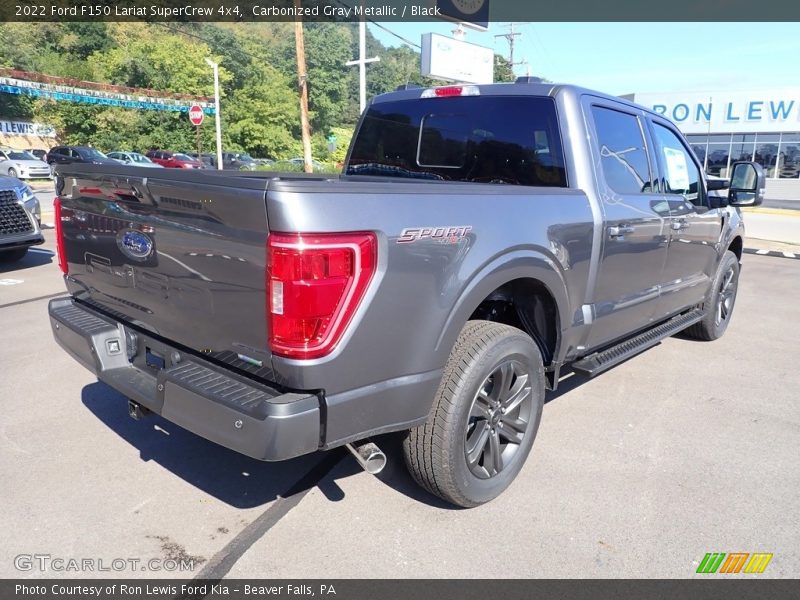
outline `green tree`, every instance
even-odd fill
[[[332,23],[314,23],[305,26],[305,40],[308,75],[309,100],[313,129],[327,135],[332,127],[344,124],[343,116],[346,112],[349,100],[348,85],[349,74],[344,63],[352,58],[351,52],[352,40],[350,27]]]
[[[207,45],[201,41],[160,31],[154,36],[153,26],[136,23],[113,23],[120,37],[118,45],[106,52],[93,54],[89,60],[97,77],[114,84],[146,88],[183,94],[213,96],[213,78],[211,70],[205,62],[205,58],[211,58],[216,62],[221,62],[220,57],[214,56]],[[224,66],[220,66],[219,73],[221,85],[227,83],[232,77]]]
[[[224,130],[227,141],[260,157],[281,158],[288,158],[299,153],[300,149],[299,136],[299,104],[296,93],[287,77],[274,68],[267,65],[263,65],[251,71],[251,75],[224,105],[222,109],[222,115],[226,124]]]
[[[494,82],[512,82],[517,78],[510,63],[506,58],[499,54],[494,54]]]

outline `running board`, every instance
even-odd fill
[[[679,315],[655,327],[637,335],[603,351],[592,354],[571,364],[571,368],[577,372],[592,377],[601,373],[624,361],[657,344],[663,339],[671,336],[700,321],[704,315],[702,309],[695,309],[689,312]]]

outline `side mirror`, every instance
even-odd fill
[[[726,189],[730,187],[730,180],[724,179],[708,179],[706,182],[708,191],[716,191]]]
[[[763,169],[759,164],[752,162],[734,162],[731,167],[732,174],[728,196],[728,201],[731,206],[758,206],[762,204],[765,194],[765,175]]]

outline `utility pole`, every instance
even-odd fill
[[[219,74],[218,64],[208,58],[205,58],[205,62],[213,69],[215,104],[215,117],[216,139],[217,169],[222,171],[223,167],[222,154],[221,129],[220,100]]]
[[[360,111],[362,114],[366,106],[366,64],[380,61],[380,57],[365,58],[366,50],[366,26],[363,14],[359,22],[359,59],[348,61],[344,64],[347,66],[359,65],[359,82],[360,104]]]
[[[300,97],[301,129],[301,134],[303,147],[304,163],[304,171],[307,173],[313,173],[311,142],[311,135],[309,117],[307,75],[304,43],[303,24],[300,18],[296,16],[295,23],[295,35],[298,77],[298,82]],[[294,6],[299,14],[301,5],[301,0],[294,0]]]
[[[504,34],[498,34],[493,37],[498,38],[503,37],[508,41],[509,47],[509,63],[513,74],[514,67],[518,65],[526,65],[528,64],[526,60],[515,62],[514,57],[515,40],[517,36],[522,36],[521,32],[515,32],[514,30],[515,22],[510,22],[508,26],[510,30]]]

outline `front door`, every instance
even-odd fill
[[[599,268],[590,307],[592,323],[585,345],[588,349],[602,346],[649,325],[653,318],[661,286],[669,236],[669,211],[662,195],[654,192],[652,167],[649,154],[644,115],[634,108],[593,98],[584,102],[584,108],[592,118],[593,159],[603,213],[604,227]]]
[[[710,208],[699,163],[682,138],[667,122],[653,119],[651,125],[660,183],[670,209],[670,237],[664,273],[664,281],[656,317],[663,318],[703,302],[716,266],[723,225],[724,211]]]

